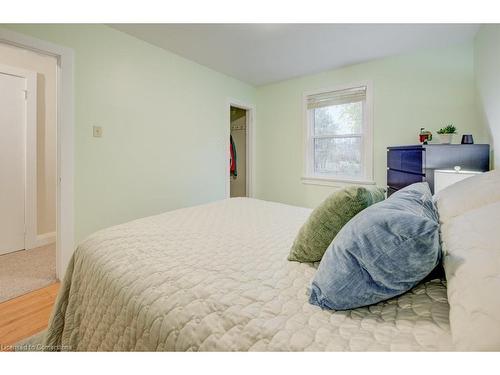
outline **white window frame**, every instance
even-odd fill
[[[366,184],[371,185],[376,183],[373,180],[373,91],[371,81],[366,81],[327,88],[308,91],[303,93],[303,125],[304,133],[303,137],[304,143],[304,173],[301,181],[306,184],[337,186],[340,184]],[[339,91],[363,86],[366,86],[366,97],[363,108],[363,116],[362,139],[363,145],[362,149],[363,171],[363,177],[359,179],[348,178],[344,178],[340,176],[320,174],[314,173],[314,148],[313,127],[314,123],[311,118],[312,114],[308,109],[307,103],[310,96],[336,91]]]

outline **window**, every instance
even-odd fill
[[[372,183],[372,142],[371,119],[368,85],[360,85],[324,92],[305,95],[306,125],[307,142],[306,149],[306,175],[303,181],[314,180],[340,180],[349,182]]]

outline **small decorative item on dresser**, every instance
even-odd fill
[[[432,132],[429,131],[422,127],[421,129],[420,127],[419,139],[420,143],[425,144],[425,145],[429,143],[428,142],[432,140]]]
[[[461,144],[474,144],[473,137],[471,134],[464,134],[462,137]]]
[[[452,124],[450,124],[438,130],[437,133],[439,134],[440,138],[442,144],[450,144],[452,143],[453,135],[456,134],[456,127]]]

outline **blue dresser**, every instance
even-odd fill
[[[477,171],[484,172],[489,170],[489,165],[490,147],[486,144],[431,144],[427,145],[415,145],[388,147],[387,152],[387,176],[388,196],[400,189],[413,183],[427,181],[434,194],[434,170],[439,169],[452,169],[456,166],[460,166],[464,170]]]

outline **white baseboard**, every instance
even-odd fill
[[[39,247],[51,244],[56,242],[56,232],[50,232],[52,233],[47,233],[39,235],[37,235],[35,245],[34,247]]]

